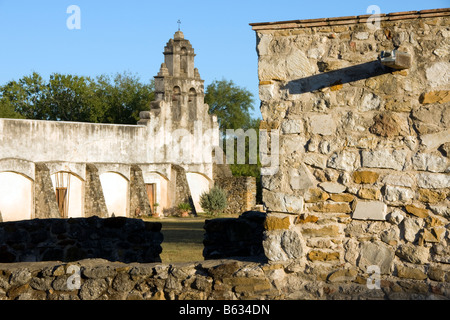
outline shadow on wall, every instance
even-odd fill
[[[268,262],[263,249],[264,231],[264,222],[266,218],[266,212],[249,211],[244,213],[237,218],[225,218],[206,220],[204,225],[205,233],[203,242],[204,246],[203,256],[205,260],[224,259],[233,259],[245,261],[253,261]]]
[[[325,88],[339,85],[378,76],[396,71],[396,70],[386,67],[380,63],[379,60],[369,62],[323,73],[296,80],[291,81],[284,87],[281,89],[288,89],[290,94],[300,94],[314,91]],[[326,66],[319,66],[319,68],[326,68]]]
[[[145,222],[139,219],[131,219],[122,217],[103,219],[95,216],[90,218],[60,219],[39,219],[0,223],[0,263],[51,261],[71,262],[85,259],[98,258],[127,263],[137,262],[146,263],[161,262],[160,254],[162,250],[163,235],[161,231],[161,223]]]

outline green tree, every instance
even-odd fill
[[[2,105],[7,105],[14,110],[14,112],[28,119],[32,119],[49,120],[49,111],[47,106],[43,102],[48,91],[48,87],[40,75],[34,72],[29,76],[25,76],[18,81],[11,81],[1,87]]]
[[[101,122],[103,110],[99,104],[95,102],[94,98],[95,90],[95,82],[89,77],[66,75],[56,73],[51,75],[48,85],[48,92],[44,99],[43,104],[49,109],[49,120],[73,121],[82,122]]]
[[[154,84],[153,80],[148,84],[141,83],[139,78],[128,73],[116,74],[114,78],[104,75],[97,77],[97,84],[96,93],[97,99],[103,103],[103,107],[105,111],[103,122],[109,123],[134,124],[139,120],[139,113],[149,109],[149,104],[154,98]]]
[[[23,117],[29,119],[104,123],[135,124],[139,119],[139,111],[148,110],[150,102],[153,98],[153,82],[146,84],[141,83],[138,77],[127,73],[117,74],[113,77],[102,75],[94,79],[82,76],[66,75],[55,73],[51,75],[49,81],[45,82],[41,76],[35,72],[31,75],[23,77],[18,81],[11,81],[4,86],[0,88],[0,117]]]
[[[0,118],[6,118],[17,119],[24,118],[23,116],[16,112],[15,111],[13,106],[8,99],[6,99],[0,98]]]
[[[232,151],[234,156],[233,163],[229,166],[231,171],[234,176],[252,176],[256,178],[257,186],[257,201],[260,202],[262,198],[262,192],[260,174],[261,165],[259,159],[259,129],[260,119],[252,118],[250,112],[254,110],[252,93],[246,89],[235,85],[232,81],[222,80],[216,81],[207,86],[205,97],[205,101],[210,107],[209,112],[217,116],[222,135],[222,141],[225,154],[227,154],[227,146],[234,146]],[[245,141],[245,162],[238,161],[238,138],[236,134],[232,135],[226,133],[226,129],[231,129],[235,130],[242,129],[246,134],[247,130],[254,130],[256,139],[251,141],[247,137]],[[252,154],[252,161],[256,157],[256,161],[251,162],[250,152],[255,152],[256,149],[256,155]],[[257,144],[251,146],[250,143]],[[232,155],[229,150],[228,155]]]
[[[209,112],[216,115],[218,119],[220,130],[230,129],[249,129],[251,122],[251,116],[250,112],[254,109],[253,104],[253,94],[246,89],[235,85],[232,80],[228,81],[224,79],[220,81],[215,80],[207,86],[205,97],[205,101],[210,107]]]

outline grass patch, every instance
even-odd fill
[[[212,217],[201,214],[197,217],[193,218],[178,218],[174,217],[158,219],[156,218],[144,218],[145,221],[158,222],[162,224],[161,232],[164,234],[164,240],[161,245],[163,250],[160,256],[163,263],[191,262],[204,260],[203,255],[203,240],[205,231],[203,228],[205,220],[221,217],[233,218],[239,215],[224,215],[216,217]]]

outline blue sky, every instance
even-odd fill
[[[196,51],[196,65],[206,85],[217,79],[233,80],[236,84],[251,91],[255,98],[255,116],[259,115],[256,38],[248,23],[345,16],[365,14],[370,4],[379,6],[382,13],[450,7],[450,0],[370,0],[334,1],[270,0],[214,0],[193,0],[149,1],[125,0],[120,1],[108,0],[44,0],[38,1],[0,0],[0,85],[36,71],[46,79],[53,72],[91,76],[120,73],[127,71],[139,76],[144,83],[151,80],[157,73],[164,59],[162,52],[165,45],[177,29],[177,20],[182,19],[181,29]],[[81,30],[69,30],[65,24],[70,15],[66,12],[69,5],[77,5],[81,12]]]

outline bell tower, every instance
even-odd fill
[[[170,104],[172,121],[184,123],[203,119],[205,112],[207,113],[208,106],[204,104],[204,82],[201,78],[197,68],[194,67],[194,61],[195,55],[194,50],[190,42],[184,38],[184,33],[179,30],[174,35],[167,43],[164,49],[164,61],[157,76],[155,76],[155,85],[156,101],[164,101]]]

